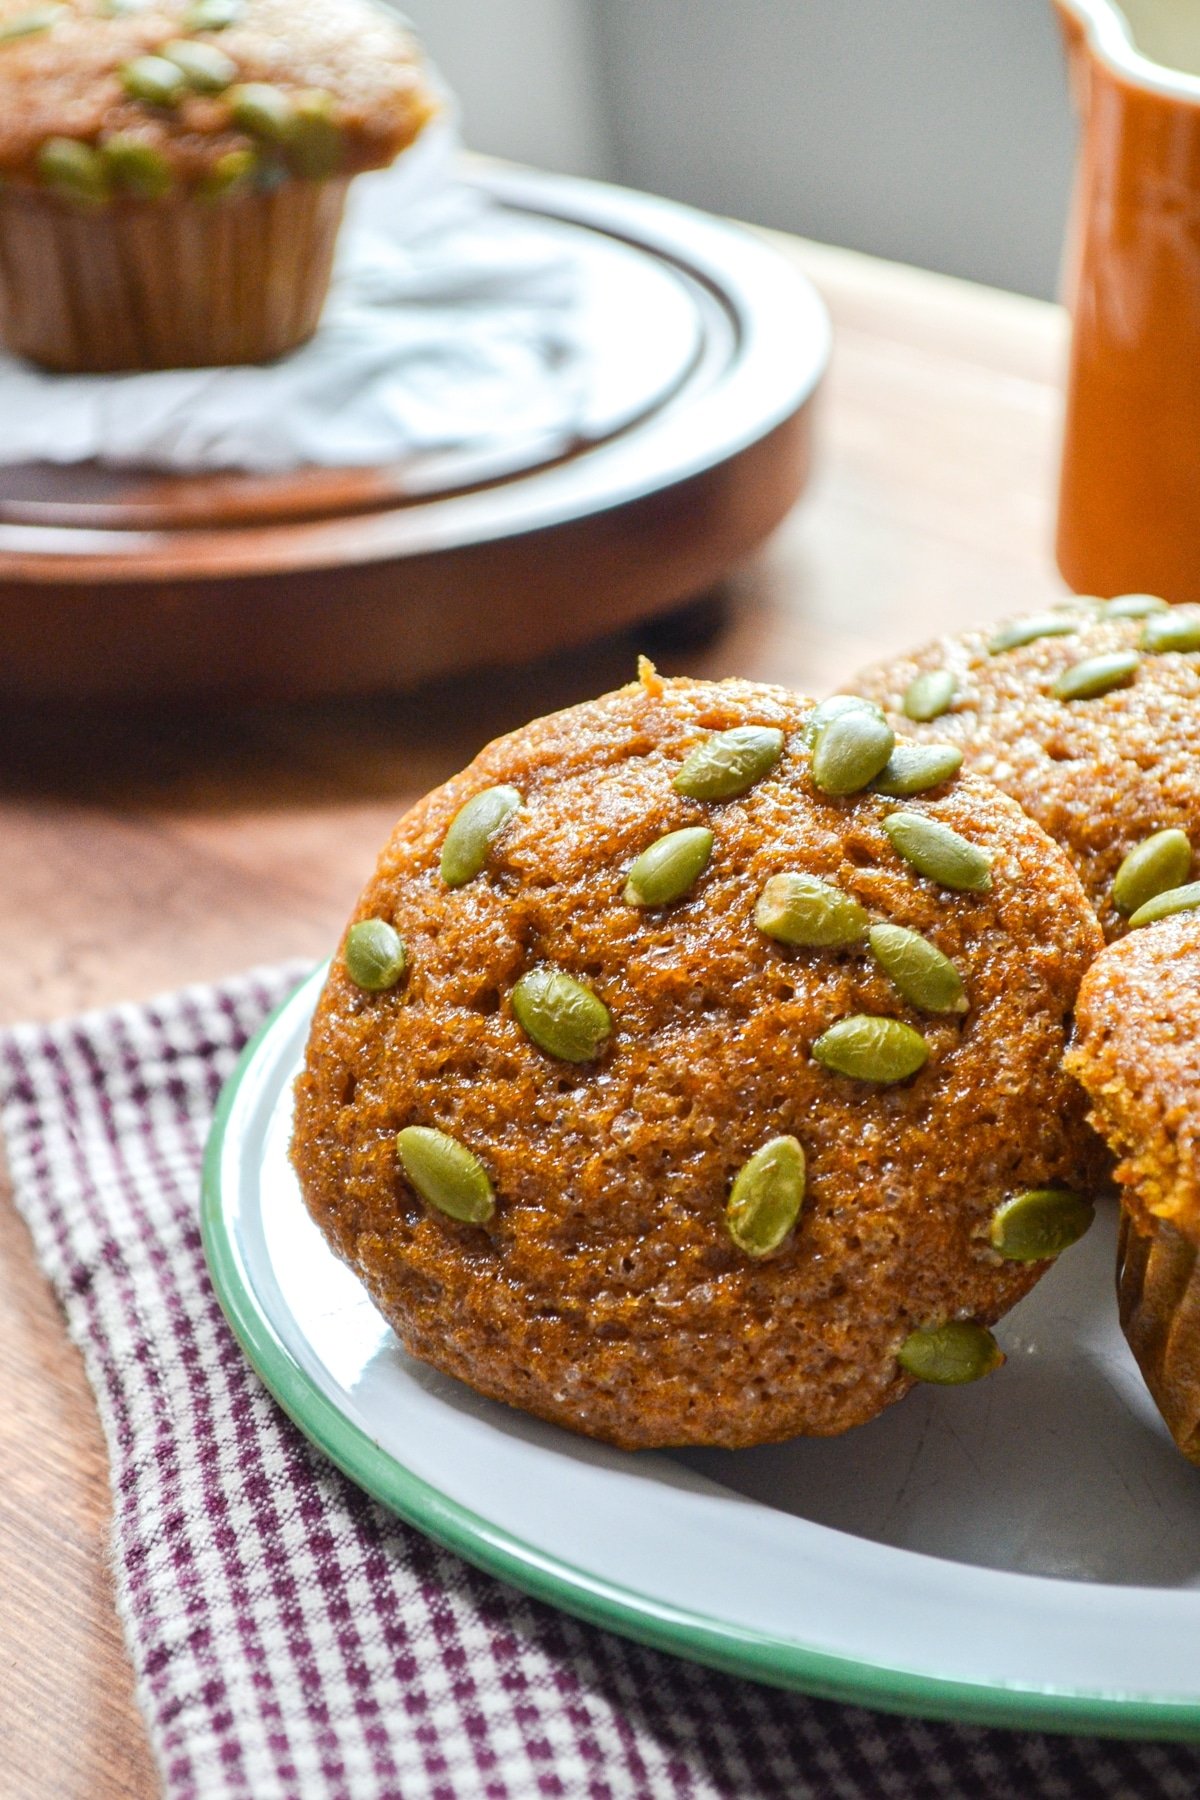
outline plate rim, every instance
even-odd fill
[[[840,1655],[674,1605],[589,1572],[490,1522],[410,1470],[340,1411],[293,1357],[256,1298],[231,1228],[232,1208],[223,1184],[228,1140],[239,1097],[285,1017],[325,978],[323,962],[271,1012],[247,1043],[219,1096],[203,1157],[200,1209],[201,1240],[212,1284],[222,1311],[253,1369],[292,1421],[350,1480],[405,1521],[478,1568],[585,1622],[726,1673],[828,1700],[954,1723],[1180,1742],[1200,1741],[1200,1702],[1130,1698],[1118,1694],[955,1680]]]

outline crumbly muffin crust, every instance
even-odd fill
[[[32,0],[0,0],[0,173],[9,183],[40,185],[39,156],[49,140],[66,139],[97,148],[113,137],[130,138],[163,158],[178,183],[200,183],[229,153],[261,149],[261,139],[234,123],[233,87],[265,82],[287,97],[322,95],[341,142],[336,171],[341,176],[388,164],[417,135],[436,107],[414,41],[392,15],[365,0],[242,0],[230,25],[216,31],[192,27],[194,0],[157,0],[126,11],[127,2],[106,10],[104,0],[67,0],[45,7]],[[157,106],[128,94],[121,71],[181,38],[218,48],[236,67],[235,83],[222,93],[185,92],[175,105]],[[37,14],[52,18],[46,29],[5,37]]]
[[[409,950],[405,978],[385,993],[364,993],[336,957],[316,1012],[297,1099],[293,1158],[310,1211],[413,1353],[486,1394],[622,1446],[753,1443],[802,1433],[833,1434],[871,1417],[911,1386],[896,1356],[909,1331],[959,1318],[991,1323],[1025,1293],[1045,1266],[1001,1261],[986,1240],[996,1202],[1026,1186],[1091,1184],[1093,1143],[1061,1060],[1078,983],[1102,940],[1068,862],[1014,804],[981,780],[963,776],[902,805],[939,820],[994,854],[989,892],[950,892],[903,862],[881,828],[900,803],[870,792],[835,800],[813,788],[802,730],[812,706],[782,690],[738,682],[658,681],[646,682],[538,722],[490,745],[464,773],[424,799],[398,824],[354,915],[391,922]],[[969,1010],[933,1016],[906,1003],[863,945],[791,950],[755,928],[754,905],[766,880],[785,870],[806,870],[851,892],[873,916],[921,931],[961,968]],[[798,1224],[774,1255],[750,1257],[732,1241],[723,1216],[733,1180],[750,1157],[776,1135],[795,1136],[807,1156],[808,1184]],[[542,1053],[513,1016],[512,990],[526,970],[548,964],[587,984],[611,1010],[613,1031],[598,1059],[579,1066]],[[481,1159],[495,1187],[496,1211],[486,1225],[461,1224],[424,1205],[399,1171],[395,1134],[414,1125],[446,1131]],[[813,1043],[834,1022],[860,1012],[894,1017],[924,1034],[929,1060],[912,1079],[887,1086],[830,1072],[812,1058]],[[707,803],[681,797],[671,781],[705,734],[749,724],[785,732],[783,759],[741,797]],[[623,901],[629,866],[661,833],[707,824],[716,836],[709,865],[684,898],[656,910]],[[438,874],[445,832],[468,798],[501,783],[523,795],[479,877],[451,890]]]
[[[1085,977],[1079,996],[1076,1041],[1066,1061],[1093,1101],[1091,1117],[1119,1157],[1115,1173],[1122,1195],[1122,1225],[1116,1275],[1122,1328],[1158,1408],[1184,1456],[1200,1464],[1200,1012],[1200,915],[1182,914],[1135,931],[1106,950]]]
[[[883,705],[896,728],[917,739],[954,743],[962,750],[966,767],[990,779],[1016,800],[1062,846],[1076,866],[1110,940],[1124,931],[1125,921],[1112,902],[1112,883],[1126,854],[1151,833],[1179,827],[1200,850],[1200,652],[1142,652],[1132,681],[1091,698],[1058,699],[1050,689],[1071,665],[1096,656],[1139,649],[1148,620],[1110,615],[1101,606],[1076,602],[1060,608],[1057,616],[1073,621],[1075,630],[989,653],[994,633],[978,629],[938,640],[910,654],[865,670],[848,686]],[[928,722],[913,722],[901,710],[904,694],[918,674],[942,668],[952,673],[956,691],[946,711]]]
[[[1144,1233],[1162,1220],[1200,1247],[1200,914],[1184,913],[1138,930],[1106,950],[1084,977],[1078,1000],[1075,1038],[1066,1066],[1083,1084],[1092,1102],[1092,1121],[1121,1158],[1114,1171],[1126,1206]]]

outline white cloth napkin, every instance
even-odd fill
[[[0,464],[97,462],[178,471],[242,470],[270,474],[309,464],[340,466],[385,464],[448,452],[473,458],[470,476],[491,475],[497,457],[505,467],[526,466],[604,434],[645,403],[621,376],[612,339],[622,311],[635,330],[643,306],[672,306],[659,278],[650,295],[640,296],[633,254],[560,224],[503,207],[456,174],[454,125],[434,125],[390,170],[354,181],[330,297],[319,333],[310,344],[273,365],[79,377],[50,374],[0,354]],[[679,360],[690,354],[682,294],[677,334]],[[612,264],[625,258],[614,283]]]

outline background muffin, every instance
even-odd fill
[[[897,784],[890,735],[872,708],[867,732],[813,730],[813,707],[780,690],[739,683],[659,682],[647,681],[500,739],[401,820],[366,891],[318,1006],[298,1095],[293,1156],[309,1209],[414,1354],[499,1399],[624,1446],[757,1441],[846,1430],[904,1394],[916,1373],[953,1379],[982,1374],[997,1358],[985,1327],[1029,1289],[1049,1256],[1087,1223],[1081,1200],[1017,1200],[1031,1189],[1087,1187],[1092,1139],[1082,1124],[1082,1095],[1059,1068],[1075,991],[1101,937],[1070,864],[1012,802],[978,779],[903,774],[904,799],[861,789],[872,776]],[[940,874],[918,872],[927,850]]]
[[[357,172],[387,165],[420,131],[435,108],[413,41],[394,19],[368,0],[60,0],[47,4],[0,0],[0,342],[51,369],[96,371],[248,362],[274,357],[312,336],[323,305],[348,182]]]
[[[1125,596],[1110,603],[1077,601],[992,631],[972,630],[867,670],[848,685],[882,704],[895,726],[919,739],[950,741],[962,750],[967,767],[1003,787],[1065,849],[1081,875],[1108,938],[1118,936],[1131,913],[1155,892],[1187,882],[1200,838],[1200,608],[1174,608],[1147,596]],[[1114,895],[1121,867],[1133,851],[1135,856]]]
[[[1123,1215],[1117,1284],[1123,1328],[1152,1394],[1182,1452],[1200,1464],[1200,1154],[1200,916],[1188,912],[1145,927],[1106,950],[1086,976],[1079,996],[1077,1041],[1067,1061],[1093,1101],[1092,1119],[1120,1158],[1115,1173],[1122,1192]]]

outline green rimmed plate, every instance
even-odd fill
[[[1112,1296],[1113,1220],[1104,1218],[999,1328],[1010,1361],[999,1376],[968,1390],[922,1390],[869,1426],[836,1441],[803,1440],[753,1451],[626,1456],[488,1402],[407,1358],[352,1276],[331,1256],[305,1213],[287,1159],[291,1093],[320,979],[319,972],[273,1018],[247,1050],[221,1101],[207,1153],[203,1208],[204,1241],[217,1292],[252,1364],[298,1425],[357,1483],[419,1528],[481,1567],[577,1615],[674,1653],[781,1686],[893,1710],[1018,1727],[1200,1740],[1200,1473],[1179,1459],[1147,1398],[1117,1329]]]

